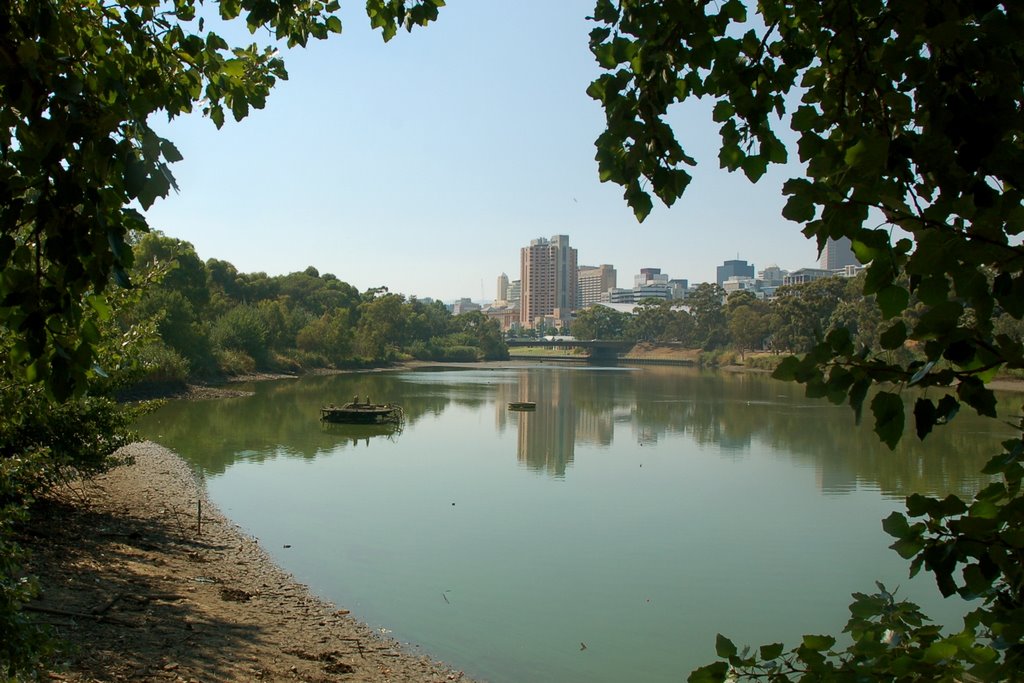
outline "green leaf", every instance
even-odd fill
[[[956,645],[946,640],[942,640],[933,643],[925,650],[924,657],[925,662],[931,664],[937,664],[952,659],[956,656],[958,649]]]
[[[918,555],[924,547],[924,543],[920,539],[901,538],[888,547],[894,550],[904,559],[910,559]]]
[[[816,108],[802,104],[794,113],[791,118],[791,129],[798,132],[806,131],[814,129],[818,126],[821,119],[821,115]]]
[[[897,320],[887,329],[880,335],[880,344],[883,349],[892,350],[901,348],[906,340],[907,336],[907,330],[906,325],[903,320]]]
[[[795,356],[788,356],[782,360],[772,373],[772,378],[784,381],[795,381],[796,377],[801,365],[800,359]]]
[[[808,650],[816,652],[826,651],[832,647],[836,642],[834,637],[827,635],[803,635],[802,646]]]
[[[863,138],[846,150],[844,159],[847,165],[855,169],[862,170],[866,173],[877,173],[885,164],[888,152],[888,140],[880,135],[874,135]]]
[[[776,659],[781,656],[784,650],[784,645],[781,643],[773,643],[775,644],[764,645],[760,647],[760,655],[762,659],[768,661]]]
[[[875,425],[874,430],[879,437],[890,449],[894,449],[901,437],[903,432],[905,420],[903,401],[898,395],[884,391],[879,393],[872,399],[871,409],[875,419]]]
[[[720,123],[729,120],[735,113],[735,109],[731,102],[727,100],[722,100],[715,104],[712,116],[713,120]]]
[[[86,297],[86,300],[89,305],[97,314],[101,321],[106,321],[111,318],[112,310],[110,306],[102,295],[96,294],[91,294]]]
[[[901,513],[895,511],[883,520],[882,525],[884,531],[895,538],[905,538],[910,535],[910,527],[905,516]]]
[[[724,658],[729,658],[734,656],[737,654],[738,650],[731,640],[721,634],[716,634],[716,652],[719,657]]]
[[[915,403],[914,412],[916,433],[919,439],[924,439],[930,433],[937,422],[938,412],[935,406],[930,399],[920,398]]]
[[[933,516],[938,513],[939,507],[939,502],[933,498],[916,493],[909,496],[906,501],[907,511],[912,517]]]
[[[996,400],[994,392],[987,388],[982,381],[974,377],[969,377],[962,380],[957,388],[957,394],[961,400],[971,406],[981,415],[996,417]]]
[[[741,161],[741,166],[746,176],[750,182],[755,183],[764,175],[767,170],[768,161],[764,158],[760,156],[747,156]]]
[[[688,683],[723,683],[727,678],[729,671],[728,663],[719,661],[696,669],[689,674],[687,678]]]
[[[816,207],[811,197],[804,194],[793,194],[789,198],[782,211],[782,215],[789,220],[799,223],[804,223],[813,220],[816,214]]]
[[[892,318],[900,314],[906,309],[909,302],[910,294],[906,289],[894,284],[885,287],[878,291],[876,298],[884,319]]]

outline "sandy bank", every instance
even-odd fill
[[[32,571],[40,578],[42,596],[28,607],[32,616],[49,625],[71,646],[50,678],[71,681],[405,681],[428,682],[465,680],[463,674],[408,650],[350,617],[346,611],[316,598],[270,560],[256,540],[245,535],[205,499],[204,492],[188,467],[177,455],[154,443],[144,441],[125,449],[135,462],[68,489],[40,503],[22,541],[32,551]],[[201,529],[197,529],[197,509],[202,504]]]

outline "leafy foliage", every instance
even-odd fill
[[[157,112],[172,118],[199,108],[219,128],[230,114],[236,121],[265,106],[271,87],[288,75],[274,45],[233,46],[205,26],[204,11],[217,11],[221,20],[242,22],[252,32],[264,27],[274,39],[292,47],[342,32],[338,0],[227,0],[205,4],[192,0],[159,3],[148,0],[73,3],[13,0],[0,7],[0,267],[0,324],[18,334],[9,356],[28,380],[41,380],[54,397],[63,398],[85,391],[87,375],[95,363],[95,337],[89,325],[86,301],[102,306],[100,298],[112,281],[127,287],[133,258],[130,235],[147,229],[145,218],[134,206],[146,209],[176,186],[168,166],[182,158],[172,142],[157,135],[148,123]],[[366,5],[370,21],[389,40],[400,25],[408,29],[435,19],[443,0],[371,0]]]
[[[136,415],[109,399],[90,397],[54,405],[39,385],[31,385],[3,375],[0,379],[0,678],[14,680],[16,675],[32,671],[42,659],[51,653],[53,643],[47,633],[22,611],[22,606],[37,594],[34,578],[26,575],[23,568],[24,553],[16,541],[15,529],[27,519],[30,503],[43,491],[74,476],[97,473],[109,467],[113,453],[132,439],[128,428]]]
[[[783,215],[804,225],[804,232],[823,246],[827,238],[850,237],[860,261],[869,265],[863,293],[875,297],[884,319],[891,320],[906,310],[913,293],[926,308],[906,329],[906,338],[921,343],[926,359],[919,365],[904,366],[821,346],[821,362],[859,367],[872,378],[910,382],[925,387],[966,381],[959,397],[984,413],[991,393],[974,383],[999,366],[1024,366],[1024,349],[1019,338],[993,334],[992,316],[998,309],[1019,318],[1024,310],[1024,249],[1013,239],[1024,227],[1019,171],[1024,161],[1024,119],[1021,115],[1024,49],[1019,37],[1024,17],[998,2],[903,3],[859,2],[762,2],[758,6],[759,21],[749,21],[747,6],[738,0],[721,3],[600,0],[594,9],[591,49],[605,72],[589,89],[605,108],[608,126],[597,142],[600,177],[620,183],[640,219],[652,205],[642,181],[668,205],[683,192],[689,179],[683,167],[692,164],[664,119],[671,105],[695,98],[715,99],[714,118],[721,123],[721,166],[758,181],[768,164],[786,162],[790,153],[776,129],[784,120],[797,137],[796,149],[808,172],[783,187],[789,199]],[[924,363],[950,362],[953,373],[916,374]],[[911,239],[890,240],[891,228],[903,230]]]
[[[827,635],[805,635],[799,645],[787,651],[782,643],[765,644],[755,651],[748,649],[740,650],[726,637],[717,635],[716,652],[722,660],[695,670],[687,677],[690,683],[721,682],[738,678],[765,679],[777,682],[823,680],[878,680],[883,671],[889,680],[962,680],[965,674],[985,679],[996,671],[992,665],[998,655],[992,647],[976,644],[970,630],[944,637],[939,626],[930,623],[915,604],[898,600],[883,585],[877,584],[878,592],[873,594],[855,593],[849,608],[851,616],[844,630],[852,642],[846,649],[836,648],[837,638]]]
[[[253,34],[259,29],[290,47],[341,32],[338,0],[177,0],[163,3],[147,0],[62,2],[11,0],[0,5],[0,350],[4,356],[0,375],[0,585],[0,678],[27,672],[45,649],[37,631],[29,627],[18,606],[32,595],[31,582],[21,577],[19,551],[8,535],[35,491],[70,472],[94,472],[126,437],[126,412],[97,394],[114,387],[110,374],[123,378],[154,368],[162,374],[180,375],[185,357],[195,371],[216,355],[209,344],[214,302],[203,265],[189,247],[156,235],[131,245],[148,227],[141,212],[176,187],[169,165],[182,158],[172,142],[156,135],[149,122],[157,112],[172,118],[199,108],[220,128],[229,112],[236,121],[264,105],[274,83],[288,75],[274,45],[231,45],[204,25],[213,12],[223,21],[241,21]],[[442,0],[368,0],[369,21],[389,40],[400,26],[423,25],[436,18]],[[258,323],[227,307],[216,314],[227,321],[236,316],[248,326],[231,332],[219,329],[221,340],[262,357]],[[153,261],[175,262],[160,288],[146,299],[120,295],[112,285],[127,289],[135,273],[145,279]],[[295,323],[271,308],[257,312],[271,344],[278,344]],[[216,270],[215,281],[232,294],[246,285],[227,267]]]
[[[605,306],[597,306],[589,307],[577,313],[571,325],[571,334],[579,339],[591,339],[614,340],[623,338],[629,318],[628,314],[619,312]]]
[[[604,72],[588,90],[604,106],[608,129],[596,140],[600,179],[618,182],[640,221],[654,206],[647,188],[669,206],[685,191],[692,163],[665,120],[671,106],[695,97],[714,99],[713,117],[721,126],[720,165],[758,182],[769,164],[786,162],[794,150],[806,171],[782,186],[788,200],[782,213],[822,247],[828,238],[848,237],[866,271],[862,288],[881,314],[875,326],[880,349],[864,342],[864,330],[852,328],[849,308],[827,322],[814,302],[791,298],[775,311],[788,317],[793,329],[785,345],[807,353],[781,362],[775,377],[807,384],[807,394],[850,404],[859,419],[872,384],[885,385],[869,401],[877,435],[892,448],[904,434],[903,388],[938,389],[940,397],[923,394],[914,401],[913,424],[919,439],[954,417],[963,404],[995,418],[995,398],[986,384],[999,369],[1024,369],[1024,344],[1013,322],[1024,318],[1024,177],[1024,15],[1014,5],[988,0],[921,2],[762,0],[753,19],[741,0],[712,3],[683,0],[597,0],[590,46]],[[952,496],[941,502],[914,495],[906,501],[913,524],[900,515],[885,521],[915,573],[923,567],[934,573],[941,593],[983,598],[960,634],[942,638],[933,628],[889,629],[903,639],[897,643],[878,638],[886,613],[858,598],[851,610],[855,619],[868,615],[875,626],[849,626],[855,642],[844,652],[833,651],[834,639],[812,636],[788,653],[773,645],[750,657],[720,637],[718,655],[724,660],[694,672],[690,680],[722,680],[728,675],[785,680],[908,678],[962,679],[964,673],[985,680],[1018,677],[1024,648],[1024,604],[1021,593],[1021,439],[1013,439],[985,470],[1003,478],[980,492],[970,504]],[[788,124],[797,144],[787,145],[778,127]],[[881,590],[886,609],[917,610],[894,602]]]

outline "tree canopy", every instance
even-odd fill
[[[83,306],[107,313],[102,294],[112,279],[125,286],[133,259],[130,233],[148,229],[142,212],[176,186],[168,165],[182,158],[172,142],[157,135],[149,124],[156,113],[172,118],[198,108],[220,128],[229,113],[236,121],[264,105],[273,85],[288,76],[275,45],[232,45],[206,26],[204,11],[222,20],[243,22],[252,34],[263,28],[274,41],[292,47],[342,32],[338,0],[223,0],[219,2],[141,0],[61,2],[46,0],[10,0],[0,8],[0,264],[0,323],[16,335],[4,350],[29,379],[41,379],[54,396],[65,397],[84,390],[86,375],[94,363],[95,328]],[[433,21],[444,0],[367,0],[369,22],[388,40],[401,29]]]
[[[1016,4],[987,0],[763,0],[754,6],[740,0],[596,0],[589,44],[603,72],[588,90],[604,106],[607,127],[596,142],[600,179],[620,184],[639,221],[653,209],[652,193],[669,206],[685,192],[695,160],[685,152],[666,118],[672,106],[694,99],[711,99],[721,138],[719,164],[757,183],[768,167],[798,157],[804,171],[781,188],[788,198],[783,213],[822,247],[829,238],[849,237],[859,261],[867,266],[863,291],[879,307],[881,352],[860,344],[851,329],[837,325],[804,356],[785,359],[775,376],[806,383],[808,394],[850,404],[859,418],[873,383],[883,385],[869,400],[877,434],[891,448],[902,437],[905,424],[903,388],[934,389],[914,397],[913,424],[919,438],[955,416],[962,403],[995,418],[995,398],[986,383],[1000,368],[1024,368],[1023,340],[996,323],[1024,316],[1024,176],[1024,14]],[[810,636],[789,652],[777,643],[744,653],[720,635],[717,650],[722,660],[692,673],[690,681],[724,680],[729,674],[776,680],[929,677],[993,679],[1018,676],[1024,656],[1024,614],[1021,487],[1024,440],[1010,439],[983,471],[1000,478],[970,502],[911,496],[906,515],[895,514],[884,523],[914,573],[925,567],[934,574],[941,593],[983,600],[957,635],[945,637],[912,606],[895,601],[890,591],[855,596],[848,628],[854,644],[841,651],[829,636]],[[793,299],[794,308],[815,316],[814,301]]]
[[[588,89],[606,112],[607,130],[596,140],[600,179],[619,183],[640,221],[652,210],[652,193],[669,206],[685,191],[694,160],[683,150],[666,118],[671,106],[702,97],[714,101],[713,118],[721,124],[720,166],[759,181],[769,164],[786,162],[795,152],[807,172],[783,185],[788,201],[783,213],[823,246],[828,238],[849,237],[860,261],[869,267],[863,293],[874,296],[888,325],[884,331],[890,349],[908,340],[922,344],[925,357],[903,365],[863,356],[847,334],[838,334],[803,364],[792,361],[782,374],[846,395],[858,412],[872,380],[906,382],[925,387],[959,385],[957,397],[983,413],[991,411],[991,395],[982,384],[997,367],[1024,368],[1024,349],[1019,338],[993,333],[993,315],[1005,311],[1019,319],[1024,313],[1024,212],[1021,170],[1024,166],[1024,13],[997,1],[765,0],[753,12],[740,0],[712,3],[682,0],[597,0],[590,46],[604,72]],[[900,318],[913,293],[929,309],[911,324]],[[933,405],[917,412],[920,432],[942,417]]]

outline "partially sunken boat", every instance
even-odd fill
[[[532,411],[536,409],[536,402],[527,402],[511,402],[507,405],[509,410],[518,411]]]
[[[400,424],[404,418],[404,412],[400,406],[393,404],[375,404],[367,401],[363,402],[354,401],[338,406],[331,404],[320,409],[320,419],[324,422],[347,424],[383,424],[387,423]]]

